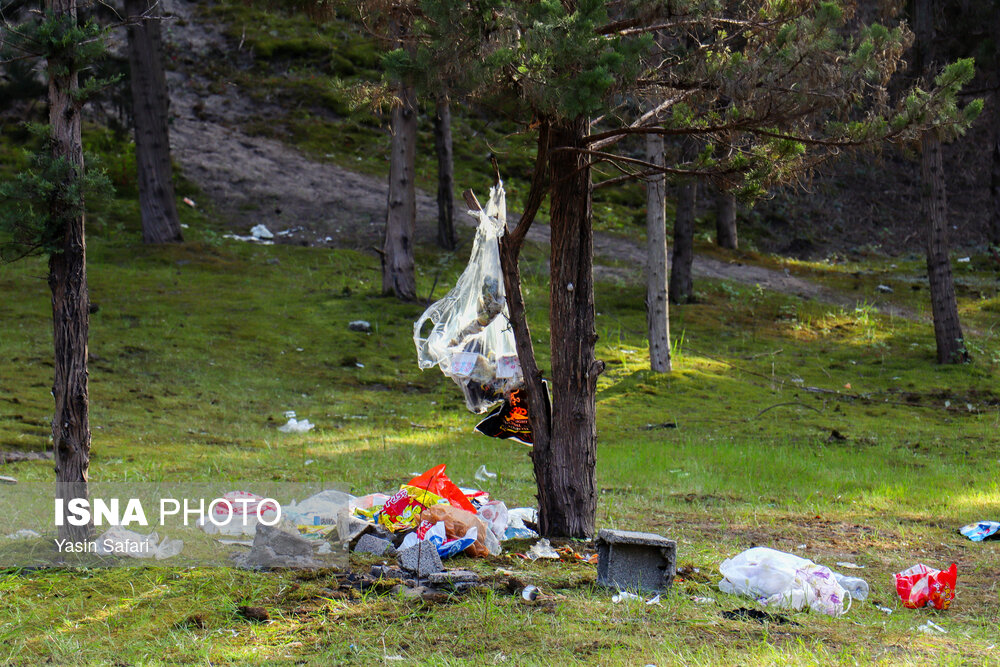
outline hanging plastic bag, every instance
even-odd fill
[[[470,212],[479,222],[469,262],[453,289],[427,309],[414,324],[414,338],[420,369],[428,369],[436,365],[462,389],[469,410],[480,414],[503,399],[505,393],[523,384],[523,376],[517,356],[513,332],[510,326],[500,261],[498,239],[504,234],[506,221],[505,192],[500,181],[490,192],[490,198],[484,210]]]
[[[755,598],[764,605],[787,609],[800,610],[808,606],[812,611],[833,616],[844,615],[850,607],[851,596],[838,582],[832,571],[807,559],[764,547],[755,547],[723,562],[719,568],[724,577],[718,586],[723,593],[748,595]]]
[[[484,419],[476,425],[475,430],[490,437],[505,439],[510,439],[529,446],[533,446],[533,432],[526,393],[523,388],[518,388],[505,394],[503,404],[498,406]],[[546,412],[550,412],[547,383],[542,382],[545,389],[544,396],[546,403]]]

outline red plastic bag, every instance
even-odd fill
[[[923,564],[918,564],[906,570],[895,574],[896,590],[906,608],[920,608],[926,606],[930,606],[940,610],[947,609],[955,597],[957,574],[957,565],[953,562],[947,571],[935,570]]]
[[[455,485],[445,473],[446,464],[441,464],[410,480],[408,484],[431,492],[446,499],[450,504],[475,514],[476,509],[457,485]]]

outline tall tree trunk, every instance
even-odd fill
[[[716,243],[719,247],[727,249],[737,249],[738,243],[736,217],[737,212],[735,195],[720,188],[717,195],[716,210]]]
[[[604,365],[595,359],[596,340],[592,265],[593,245],[591,210],[592,183],[589,162],[585,156],[558,147],[583,147],[589,125],[585,117],[555,125],[552,130],[553,152],[550,159],[550,345],[552,353],[552,405],[549,447],[533,448],[533,462],[539,493],[539,528],[544,535],[590,537],[594,533],[596,509],[596,380]]]
[[[434,135],[438,164],[438,190],[437,194],[438,212],[438,227],[437,240],[440,247],[446,250],[454,250],[457,245],[454,223],[454,179],[450,103],[447,93],[441,93],[437,98],[434,119]]]
[[[668,272],[668,262],[665,220],[665,176],[661,174],[650,178],[646,185],[647,259],[647,276],[646,303],[650,366],[654,372],[671,372],[668,290],[667,278]],[[646,161],[659,166],[664,166],[664,145],[662,136],[650,134],[646,136]]]
[[[402,299],[411,300],[416,298],[415,274],[413,248],[416,210],[414,177],[417,123],[415,94],[412,86],[403,84],[399,89],[400,103],[393,108],[391,119],[391,145],[387,215],[382,257],[382,294],[392,294]]]
[[[942,364],[968,362],[970,357],[965,345],[960,323],[949,254],[946,189],[940,137],[932,130],[921,138],[921,210],[925,227],[926,257],[938,361]],[[915,0],[913,7],[913,22],[916,35],[916,63],[925,78],[932,79],[936,65],[935,11],[940,6],[932,0]]]
[[[65,228],[61,250],[51,253],[49,261],[49,284],[52,295],[54,341],[54,379],[52,391],[55,404],[52,426],[57,487],[56,498],[65,503],[73,498],[86,497],[91,439],[89,423],[88,370],[89,299],[87,282],[83,206],[80,181],[83,173],[83,159],[78,75],[73,64],[51,55],[48,64],[49,87],[48,91],[51,150],[54,158],[65,160],[71,167],[50,202],[50,217]],[[76,18],[76,0],[46,0],[46,10],[55,16]],[[77,527],[67,525],[58,528],[61,539],[86,540],[91,534],[91,525]]]
[[[1000,246],[1000,112],[995,112],[997,119],[994,129],[993,145],[991,169],[991,200],[992,206],[991,211],[990,240],[993,245]],[[1000,94],[994,96],[997,104],[1000,104]]]
[[[669,295],[671,303],[680,304],[690,302],[693,295],[693,283],[692,272],[695,211],[697,192],[697,177],[681,177],[679,181],[674,229],[674,240],[672,260],[670,264]]]
[[[957,309],[957,305],[950,262],[947,223],[946,191],[940,139],[932,132],[925,135],[922,140],[922,211],[926,226],[926,245],[927,265],[938,359],[939,364],[968,362],[970,358],[965,345]]]
[[[160,20],[152,17],[158,3],[154,0],[125,0],[125,9],[128,20],[128,45],[135,130],[136,158],[144,243],[160,243],[179,242],[183,240],[176,205],[172,180],[168,124],[169,99],[164,72]]]

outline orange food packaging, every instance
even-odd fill
[[[486,545],[486,534],[489,530],[485,523],[475,514],[447,504],[438,504],[424,510],[421,514],[421,519],[433,523],[444,521],[446,535],[449,540],[464,537],[469,529],[473,527],[477,527],[477,537],[475,542],[465,550],[466,554],[472,557],[484,558],[491,555]]]

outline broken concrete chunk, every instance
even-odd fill
[[[313,568],[322,565],[313,558],[313,542],[296,534],[288,533],[274,527],[258,524],[256,530],[252,547],[249,553],[237,556],[235,560],[238,567],[253,568]]]
[[[425,577],[434,573],[441,572],[444,568],[436,547],[430,541],[421,541],[415,545],[397,552],[397,557],[401,567],[415,574],[419,577]]]
[[[396,550],[391,541],[380,538],[370,534],[363,534],[354,548],[354,552],[369,553],[379,556],[388,555],[395,555]]]
[[[428,576],[428,584],[433,585],[458,584],[477,583],[481,580],[480,576],[474,572],[466,570],[448,570],[441,572],[433,573]]]
[[[341,542],[346,542],[352,550],[357,544],[361,537],[366,534],[374,534],[378,533],[376,524],[359,519],[345,512],[338,514],[338,535]]]
[[[600,530],[597,537],[598,563],[597,584],[617,590],[640,590],[648,592],[658,592],[668,590],[676,573],[676,542],[652,533],[610,530]]]
[[[373,578],[409,580],[412,574],[396,566],[388,566],[376,565],[371,568],[370,574]]]

